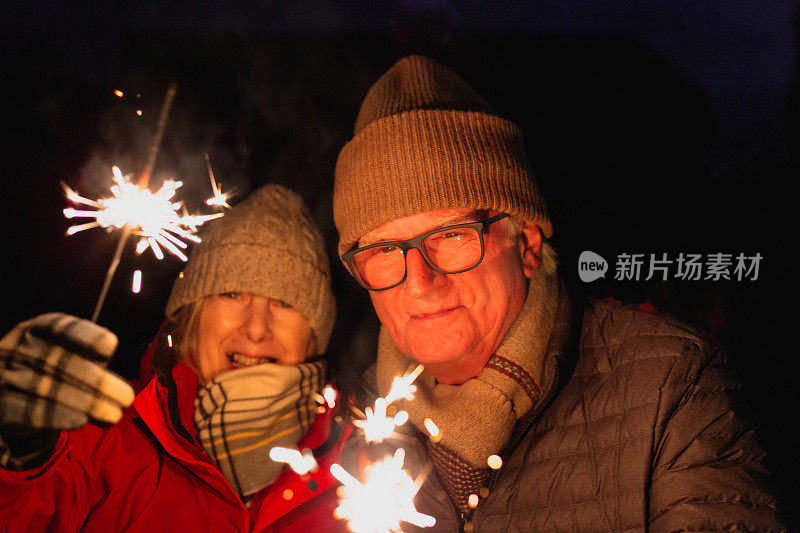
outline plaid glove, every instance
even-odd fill
[[[26,434],[35,436],[31,441],[42,441],[42,433],[30,430],[54,430],[79,428],[91,420],[103,423],[115,423],[122,417],[122,409],[130,405],[134,398],[133,390],[124,380],[105,368],[117,346],[117,338],[112,332],[89,321],[61,313],[48,313],[19,324],[0,341],[0,466],[6,466],[12,453],[9,449],[10,442],[3,442],[2,436]]]

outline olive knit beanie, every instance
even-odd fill
[[[291,305],[308,319],[315,333],[320,352],[326,351],[335,318],[335,301],[331,288],[330,269],[322,237],[300,196],[282,186],[271,184],[259,188],[220,219],[214,220],[203,227],[202,241],[194,247],[186,267],[174,284],[166,308],[167,318],[173,318],[180,308],[209,295],[227,292],[246,292],[283,301]]]
[[[453,71],[437,62],[423,56],[409,56],[398,61],[371,87],[360,109],[352,138],[341,151],[336,164],[334,194],[334,219],[340,235],[339,254],[349,251],[361,237],[385,223],[404,216],[432,210],[455,208],[489,209],[507,213],[538,224],[546,237],[552,236],[552,228],[543,197],[535,181],[524,148],[521,130],[511,122],[497,116],[483,98]]]

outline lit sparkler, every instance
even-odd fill
[[[120,230],[119,240],[105,277],[91,320],[96,321],[119,263],[128,238],[132,233],[141,237],[137,250],[140,254],[149,246],[158,259],[164,258],[162,247],[186,262],[187,256],[180,250],[188,248],[183,239],[200,242],[199,238],[194,235],[199,225],[223,214],[205,215],[189,215],[184,208],[182,214],[177,214],[183,204],[171,201],[182,182],[167,179],[155,194],[148,189],[149,181],[159,150],[176,90],[174,83],[167,90],[158,119],[155,136],[149,150],[145,167],[135,184],[124,177],[118,167],[112,167],[114,183],[111,187],[112,196],[95,200],[83,197],[62,183],[68,199],[73,202],[93,209],[65,208],[64,215],[68,218],[89,218],[93,220],[72,226],[67,230],[67,235],[97,227],[103,227],[110,231],[115,228]],[[123,93],[118,90],[114,93],[121,98]]]
[[[386,397],[387,404],[392,404],[396,399],[404,398],[409,400],[413,399],[414,394],[416,391],[416,386],[412,384],[424,369],[424,365],[419,364],[414,370],[401,377],[397,375],[393,380],[393,382],[389,392]]]
[[[224,214],[199,215],[179,214],[182,203],[171,201],[182,182],[171,180],[166,180],[156,192],[133,184],[123,175],[118,167],[114,166],[112,170],[114,183],[111,187],[112,197],[93,200],[81,196],[65,184],[61,183],[68,199],[77,204],[94,208],[94,210],[66,208],[62,211],[67,218],[89,218],[95,220],[71,226],[67,231],[67,235],[72,235],[81,231],[97,227],[121,229],[127,227],[132,233],[141,237],[137,250],[139,254],[149,247],[158,259],[164,259],[163,247],[183,261],[189,260],[181,250],[188,248],[183,239],[200,243],[200,238],[194,235],[199,225]]]
[[[366,442],[380,442],[390,437],[393,433],[396,426],[401,425],[408,419],[406,411],[400,411],[393,417],[386,417],[387,403],[385,398],[380,397],[376,400],[374,410],[369,407],[365,407],[365,418],[362,420],[354,420],[353,424],[364,431],[364,435]],[[400,414],[405,412],[405,416]]]
[[[393,402],[400,398],[412,399],[417,387],[412,383],[425,368],[420,364],[412,371],[402,376],[395,377],[389,392],[386,397],[379,397],[375,402],[374,408],[366,407],[363,419],[353,421],[353,425],[363,430],[366,442],[380,442],[392,436],[395,428],[404,424],[408,419],[408,413],[401,410],[392,417],[387,417],[387,407]]]
[[[421,476],[415,482],[403,467],[405,452],[402,448],[398,448],[393,457],[387,457],[366,467],[366,480],[363,484],[338,464],[331,465],[330,471],[333,476],[342,483],[340,504],[335,511],[335,517],[348,520],[348,527],[355,533],[387,533],[400,531],[400,521],[405,522],[421,527],[431,527],[436,523],[435,518],[417,511],[414,504],[413,499],[421,486]]]

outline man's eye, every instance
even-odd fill
[[[275,305],[281,308],[292,308],[294,307],[290,304],[281,300],[273,299],[272,301],[274,305]]]
[[[222,297],[230,299],[236,299],[240,298],[241,294],[239,292],[229,291],[231,292],[226,292],[221,294]]]
[[[388,246],[379,247],[378,249],[380,253],[391,253],[398,249],[397,248],[397,247],[392,245],[388,245]]]
[[[460,238],[464,236],[464,234],[462,231],[454,230],[453,231],[449,231],[442,234],[442,237],[448,239],[456,239]]]

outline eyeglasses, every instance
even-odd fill
[[[409,250],[416,249],[430,268],[437,272],[445,274],[457,274],[473,269],[481,263],[484,255],[484,246],[483,233],[488,226],[510,215],[501,213],[483,221],[457,224],[440,228],[430,231],[411,239],[399,241],[387,241],[360,247],[345,253],[340,256],[361,286],[372,291],[380,291],[392,288],[404,282],[407,275],[406,255]]]

